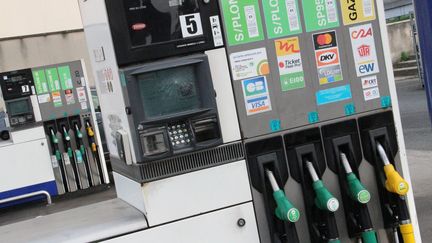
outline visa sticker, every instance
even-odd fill
[[[266,77],[262,76],[251,79],[245,80],[242,81],[243,94],[244,94],[246,110],[248,115],[252,115],[272,110],[270,98],[268,90],[267,82]]]

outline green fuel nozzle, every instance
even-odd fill
[[[346,172],[347,176],[346,175],[347,180],[349,193],[348,193],[352,200],[353,200],[362,204],[366,204],[370,201],[371,197],[370,193],[353,172],[347,157],[345,153],[340,153],[340,156],[342,164]]]
[[[80,139],[83,138],[82,131],[81,133],[80,129],[76,123],[75,125],[76,133],[78,138]]]
[[[53,129],[50,129],[51,135],[51,139],[54,144],[58,144],[58,139],[56,135],[57,134],[55,134]]]
[[[312,186],[315,192],[316,197],[315,199],[315,203],[318,208],[322,210],[325,210],[331,212],[335,212],[337,211],[339,207],[339,203],[338,199],[333,196],[325,186],[323,182],[319,178],[313,165],[310,161],[306,161],[306,166],[311,176],[313,182]]]
[[[286,221],[294,223],[298,221],[300,217],[300,213],[298,209],[294,207],[294,206],[288,199],[283,191],[279,187],[274,176],[273,172],[267,169],[266,174],[269,180],[273,190],[273,197],[277,205],[277,207],[275,211],[277,218],[283,221]]]

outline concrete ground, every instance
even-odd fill
[[[432,189],[431,185],[432,145],[432,130],[430,121],[425,93],[418,79],[409,79],[405,80],[397,80],[397,86],[403,126],[411,177],[414,191],[418,216],[423,242],[432,242]]]
[[[432,188],[431,184],[432,140],[432,130],[429,118],[425,94],[418,79],[397,80],[398,92],[404,132],[406,142],[412,180],[423,241],[424,242],[432,242]],[[113,186],[104,186],[70,197],[62,197],[54,199],[54,205],[50,206],[46,206],[42,203],[22,205],[4,210],[0,210],[0,226],[15,222],[53,213],[77,207],[110,199],[116,196],[115,191]]]

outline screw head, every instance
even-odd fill
[[[239,220],[238,218],[237,225],[240,227],[244,227],[246,223],[245,219],[241,218]]]

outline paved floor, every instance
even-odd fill
[[[432,148],[432,129],[429,120],[425,94],[418,80],[414,79],[407,80],[397,80],[399,98],[409,161],[417,207],[423,242],[432,242],[432,188],[431,184]],[[54,205],[46,207],[43,203],[26,205],[6,210],[0,210],[0,225],[4,225],[23,220],[77,207],[110,199],[116,196],[114,188],[105,186],[82,194],[75,198],[63,197],[55,199]]]
[[[397,85],[403,125],[411,176],[414,189],[414,193],[423,242],[432,242],[432,195],[431,178],[432,168],[432,129],[428,113],[427,102],[424,90],[422,88],[418,79],[409,79],[407,80],[401,80],[397,81]]]

